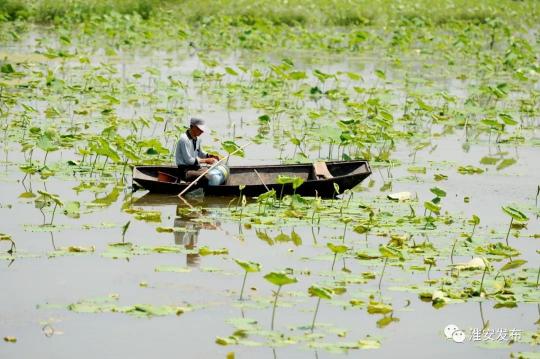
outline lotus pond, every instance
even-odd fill
[[[534,1],[482,1],[473,5],[455,0],[432,5],[425,1],[373,2],[269,1],[157,3],[151,1],[71,2],[62,7],[43,0],[33,4],[11,0],[0,3],[0,117],[1,132],[0,261],[0,354],[1,358],[62,357],[197,357],[323,358],[348,356],[391,357],[538,357],[540,313],[540,121],[539,4]],[[374,173],[350,192],[335,188],[335,198],[326,199],[265,193],[257,198],[211,198],[193,194],[183,199],[134,191],[130,169],[135,165],[172,163],[175,143],[191,116],[204,116],[212,131],[202,137],[206,150],[224,155],[250,143],[229,165],[292,163],[328,160],[368,159]]]

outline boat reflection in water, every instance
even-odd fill
[[[231,198],[217,198],[191,197],[187,199],[179,199],[176,195],[171,196],[147,193],[141,197],[134,200],[134,205],[141,206],[158,207],[175,206],[176,210],[176,216],[173,223],[173,227],[178,231],[173,231],[174,240],[175,244],[183,246],[191,252],[186,255],[186,266],[199,266],[200,256],[198,252],[198,242],[201,229],[206,230],[215,230],[220,228],[221,223],[211,216],[211,208],[215,208],[226,207]]]
[[[200,256],[197,249],[198,237],[201,229],[214,230],[219,227],[219,222],[201,222],[197,219],[210,219],[201,212],[192,212],[187,216],[182,214],[185,207],[178,205],[177,208],[177,216],[174,221],[174,228],[180,228],[183,230],[173,232],[175,244],[183,246],[193,252],[186,254],[186,266],[199,266]]]

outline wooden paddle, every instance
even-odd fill
[[[237,149],[215,163],[193,181],[183,190],[177,196],[181,198],[184,193],[185,193],[195,184],[204,176],[211,170],[221,163],[223,161],[229,158],[229,157],[243,149],[252,143],[253,142],[248,142],[248,143],[241,147],[237,148]]]
[[[256,174],[261,182],[264,186],[267,191],[271,191],[269,189],[256,169],[253,169]]]

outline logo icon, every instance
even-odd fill
[[[461,330],[455,325],[453,324],[448,324],[444,329],[444,333],[447,339],[452,339],[452,340],[457,343],[463,343],[466,337],[465,333]]]

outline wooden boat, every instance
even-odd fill
[[[305,181],[296,189],[296,193],[305,196],[319,196],[328,198],[335,195],[335,184],[337,184],[341,193],[347,189],[351,189],[360,183],[372,173],[368,162],[363,160],[354,160],[352,161],[341,161],[319,162],[312,164],[265,165],[251,166],[238,166],[230,167],[230,176],[225,184],[217,186],[208,186],[202,187],[206,196],[238,196],[240,192],[240,186],[245,185],[241,193],[247,196],[257,196],[274,189],[279,196],[283,189],[283,194],[293,194],[292,184],[281,184],[277,183],[278,176],[301,177]],[[187,187],[190,183],[177,180],[178,170],[175,166],[138,166],[133,168],[133,180],[136,185],[153,193],[177,194]],[[191,187],[196,190],[197,185]]]

